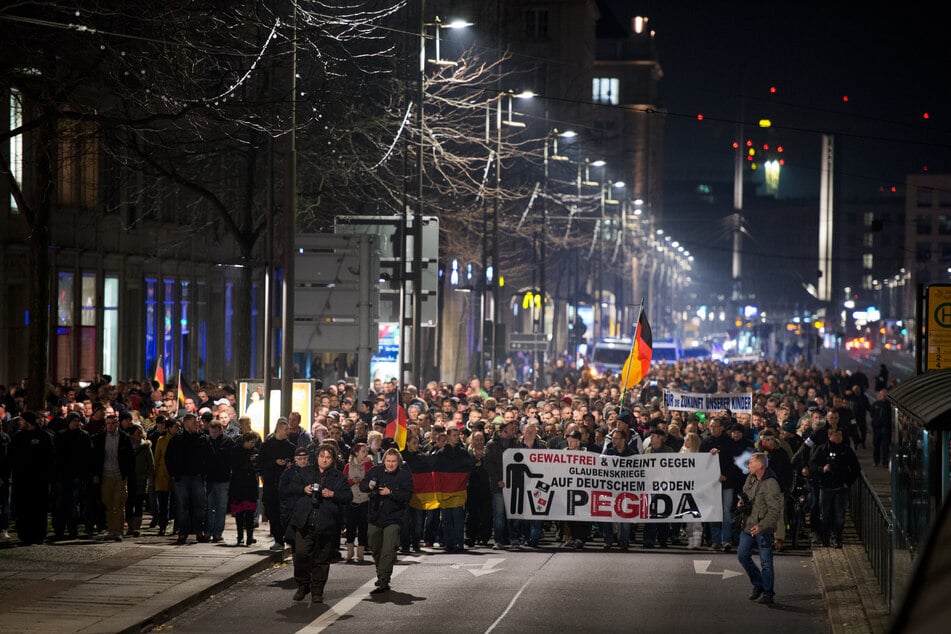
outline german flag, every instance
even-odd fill
[[[642,305],[640,312],[631,352],[622,369],[621,374],[622,383],[621,390],[627,390],[637,385],[648,373],[652,356],[652,332]]]
[[[159,355],[154,374],[154,382],[158,384],[157,390],[164,392],[165,388],[165,378],[162,355]]]
[[[388,408],[387,417],[387,422],[384,437],[393,439],[397,447],[400,451],[404,451],[407,435],[407,419],[406,412],[403,406],[399,404],[399,397],[394,395]]]
[[[468,482],[475,461],[462,446],[452,449],[448,446],[438,453],[406,461],[413,477],[414,492],[410,504],[413,509],[432,510],[442,508],[456,508],[466,505]]]

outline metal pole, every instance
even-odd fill
[[[493,253],[492,257],[493,269],[493,314],[491,340],[492,345],[491,354],[490,380],[494,382],[495,373],[498,364],[497,353],[498,344],[496,338],[501,317],[500,303],[501,299],[501,273],[499,263],[499,237],[498,230],[500,206],[501,184],[501,153],[502,101],[501,96],[498,101],[497,116],[496,122],[497,126],[496,169],[495,173],[496,187],[493,208]]]
[[[422,343],[421,339],[422,299],[422,260],[424,165],[423,154],[425,149],[424,130],[425,70],[426,61],[425,34],[425,0],[420,0],[420,14],[419,18],[420,30],[418,109],[417,115],[419,132],[419,143],[417,159],[418,200],[412,226],[413,247],[412,284],[413,299],[412,312],[413,319],[412,328],[413,355],[409,376],[409,380],[421,387],[422,381]]]
[[[291,398],[294,375],[293,355],[294,351],[294,294],[295,272],[294,266],[296,251],[295,244],[297,207],[296,150],[296,7],[292,2],[290,20],[291,51],[290,62],[290,111],[289,115],[290,131],[286,136],[285,177],[285,191],[283,249],[284,262],[282,332],[281,412],[285,416],[289,415],[292,407]]]

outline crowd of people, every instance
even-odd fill
[[[68,381],[50,388],[47,411],[27,411],[15,390],[0,389],[0,528],[3,537],[27,545],[81,538],[112,539],[168,534],[179,544],[223,541],[227,515],[234,516],[238,547],[256,544],[255,529],[266,521],[274,550],[292,547],[297,600],[320,601],[331,561],[360,563],[371,552],[378,576],[376,592],[386,592],[397,554],[438,548],[454,554],[469,548],[519,549],[540,547],[630,549],[639,539],[642,549],[680,547],[728,552],[736,548],[755,588],[751,598],[770,603],[773,597],[771,550],[785,548],[795,487],[807,488],[808,527],[814,546],[840,547],[849,489],[860,474],[854,449],[866,447],[870,422],[875,464],[888,467],[891,416],[885,397],[889,384],[879,385],[874,403],[868,399],[869,381],[861,371],[827,370],[761,361],[731,365],[709,360],[652,365],[650,379],[639,388],[622,393],[616,380],[558,364],[553,382],[545,388],[509,383],[484,384],[477,378],[458,384],[431,382],[420,388],[377,380],[362,394],[348,379],[318,388],[310,429],[303,428],[299,412],[279,419],[265,439],[252,430],[250,417],[237,415],[234,388],[228,385],[196,384],[183,404],[174,389],[161,390],[151,381],[114,383],[105,376],[84,387]],[[581,451],[618,455],[667,452],[707,452],[718,455],[724,520],[716,523],[588,523],[511,519],[504,503],[504,450],[521,447]],[[663,388],[696,393],[753,393],[752,413],[667,411]],[[425,508],[413,494],[412,474],[422,462],[464,475],[464,492],[441,496],[438,508]],[[386,433],[396,401],[406,407],[407,437],[402,451]],[[762,570],[751,563],[752,542],[758,546]]]

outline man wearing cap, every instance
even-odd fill
[[[65,417],[67,427],[57,435],[55,443],[56,447],[56,468],[55,499],[52,518],[52,523],[56,539],[61,539],[68,533],[71,538],[78,537],[78,527],[82,519],[82,508],[86,482],[90,475],[91,467],[91,437],[81,426],[81,416],[75,412],[71,412]]]
[[[50,483],[49,479],[53,472],[54,458],[53,440],[39,424],[37,415],[31,411],[24,411],[18,419],[19,431],[13,435],[9,446],[12,481],[12,500],[17,516],[17,531],[21,545],[41,544],[46,537],[48,499]]]
[[[332,560],[339,547],[342,513],[352,500],[352,492],[345,476],[334,466],[337,460],[336,448],[331,444],[324,444],[317,448],[316,466],[308,465],[309,455],[304,448],[295,449],[294,466],[283,474],[280,485],[280,495],[289,512],[288,523],[294,532],[295,545],[293,558],[294,578],[298,585],[292,600],[301,602],[310,592],[312,603],[323,603],[323,593]]]
[[[207,494],[205,488],[207,469],[210,458],[210,447],[207,437],[199,431],[198,418],[193,414],[186,414],[182,419],[183,431],[170,439],[165,454],[165,463],[169,473],[173,480],[176,505],[176,527],[178,536],[177,544],[182,545],[186,544],[188,535],[194,533],[198,542],[206,542],[208,538],[205,530]]]
[[[231,479],[232,465],[232,455],[235,445],[234,441],[225,434],[220,420],[214,419],[208,423],[208,434],[210,453],[206,479],[206,492],[207,500],[206,527],[211,541],[216,543],[222,541],[222,536],[225,524],[228,504],[228,493]]]

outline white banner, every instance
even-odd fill
[[[628,457],[600,455],[592,452],[536,449],[506,449],[503,455],[504,498],[507,517],[511,519],[551,519],[555,520],[640,523],[722,521],[722,510],[719,463],[717,457],[708,453],[670,453],[639,455]]]
[[[715,412],[727,409],[734,413],[752,413],[753,397],[752,393],[719,394],[689,393],[664,390],[664,404],[668,410],[691,411]]]

